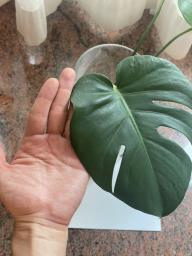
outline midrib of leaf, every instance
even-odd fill
[[[146,147],[142,136],[138,127],[131,112],[129,107],[127,103],[124,99],[122,95],[118,89],[116,85],[113,85],[113,89],[116,94],[117,94],[121,101],[128,115],[129,116],[134,127],[140,140],[145,152],[150,164],[150,166],[153,172],[157,182],[158,186],[159,194],[160,194],[160,198],[162,206],[163,206],[162,201],[160,189],[157,177],[156,178],[155,172],[152,165],[151,160]]]
[[[149,155],[144,142],[143,138],[137,125],[131,112],[129,107],[128,106],[127,102],[126,102],[118,89],[116,85],[114,85],[113,88],[114,92],[117,93],[118,96],[123,104],[124,107],[127,113],[130,118],[133,125],[136,131],[139,138],[144,149],[150,163],[150,165],[152,169],[153,171],[153,169]]]

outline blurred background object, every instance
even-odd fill
[[[84,10],[90,18],[89,21],[96,24],[102,28],[105,32],[122,35],[122,30],[127,31],[125,28],[131,28],[136,22],[142,18],[145,9],[149,9],[153,14],[160,2],[159,0],[141,0],[137,1],[133,0],[120,0],[116,1],[112,0],[62,0],[67,1],[74,2],[74,6],[77,6]],[[23,37],[28,46],[37,46],[44,42],[47,37],[47,16],[55,11],[62,1],[60,0],[15,0],[17,29]],[[159,35],[160,39],[162,45],[166,44],[172,38],[188,28],[189,26],[181,14],[177,4],[178,0],[166,0],[160,15],[155,24]],[[187,34],[186,34],[178,39],[170,46],[165,50],[173,59],[183,59],[187,54],[192,44],[192,32]],[[9,1],[10,0],[0,0],[0,6]]]

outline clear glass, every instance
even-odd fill
[[[101,73],[105,75],[113,81],[115,82],[115,70],[118,63],[123,59],[127,57],[132,55],[133,51],[133,50],[125,46],[120,45],[116,44],[102,44],[89,49],[81,55],[79,59],[77,61],[75,67],[75,69],[77,73],[77,79],[86,74],[93,73]]]

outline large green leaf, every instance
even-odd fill
[[[77,83],[72,95],[72,102],[74,106],[74,113],[71,124],[71,139],[75,150],[87,170],[98,185],[118,198],[127,204],[141,211],[158,216],[165,216],[174,210],[183,199],[189,183],[192,166],[190,159],[183,149],[173,142],[163,137],[158,133],[157,128],[161,126],[170,127],[182,133],[192,142],[192,115],[186,111],[163,105],[154,103],[154,101],[167,101],[176,102],[192,108],[192,87],[190,83],[176,66],[165,60],[150,56],[133,56],[124,60],[118,65],[116,75],[116,85],[113,85],[111,81],[105,76],[98,74],[92,74],[82,77]],[[126,147],[115,188],[114,193],[112,191],[112,181],[114,165],[121,145]]]
[[[183,16],[189,25],[192,26],[192,0],[178,0],[178,4],[181,12]]]

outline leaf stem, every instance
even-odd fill
[[[166,44],[165,43],[165,47],[164,45],[155,55],[157,57],[172,43],[178,38],[191,31],[192,31],[192,27],[188,29],[181,33],[180,33],[172,39]]]
[[[159,7],[153,18],[149,24],[147,28],[141,36],[138,42],[137,43],[137,44],[132,55],[135,55],[140,47],[146,39],[151,30],[153,25],[158,17],[160,13],[162,8],[165,1],[166,0],[161,0],[160,6]]]

